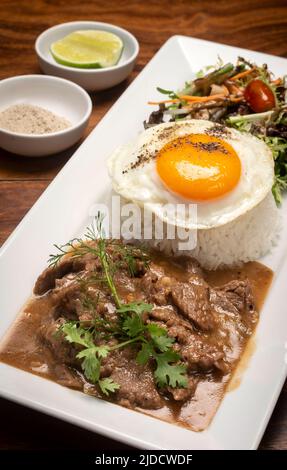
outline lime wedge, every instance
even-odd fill
[[[80,31],[76,31],[53,43],[50,48],[52,55],[57,62],[64,65],[80,68],[101,68],[113,66],[117,63],[121,55],[123,48],[123,42],[119,37],[112,33],[104,31],[92,30],[84,30]]]

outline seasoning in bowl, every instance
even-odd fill
[[[69,128],[72,124],[66,118],[59,116],[44,108],[28,104],[16,104],[9,107],[0,112],[0,128],[16,133],[29,134],[47,134],[57,132]]]
[[[110,67],[116,65],[120,58],[123,50],[123,42],[116,34],[105,31],[95,30],[78,30],[51,44],[50,50],[52,55],[57,62],[63,65],[78,68],[84,68],[89,69]]]

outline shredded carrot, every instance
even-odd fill
[[[230,101],[236,103],[243,101],[244,101],[244,97],[242,96],[240,97],[230,97]]]
[[[190,102],[204,102],[225,98],[225,94],[215,94],[217,95],[203,96],[204,97],[199,96],[185,95],[181,95],[180,94],[179,99],[174,99],[159,101],[157,102],[149,101],[148,104],[153,105],[163,104],[168,103],[176,103],[182,100]]]
[[[254,72],[256,69],[257,68],[253,68],[249,69],[245,71],[239,73],[229,79],[231,81],[235,81],[239,79],[243,78]]]
[[[225,94],[221,93],[223,94],[218,94],[206,96],[179,95],[179,99],[173,99],[160,101],[156,102],[150,101],[147,103],[151,105],[156,105],[168,103],[178,103],[180,100],[185,101],[192,103],[198,103],[202,102],[215,101],[228,98],[233,102],[239,102],[243,100],[244,99],[242,96],[238,97],[232,97],[234,96],[227,97]]]
[[[280,78],[277,79],[271,82],[273,84],[271,85],[277,86],[281,84],[282,83],[282,79]]]
[[[216,95],[202,96],[204,97],[198,96],[184,95],[180,95],[180,98],[183,100],[190,102],[205,102],[209,101],[214,100],[225,98],[225,94],[214,94]]]

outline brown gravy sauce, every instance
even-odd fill
[[[41,297],[31,297],[23,308],[18,317],[6,335],[0,346],[0,361],[15,367],[51,380],[59,382],[52,373],[55,367],[55,359],[45,344],[41,344],[36,333],[40,326],[49,322],[49,313],[52,309],[51,297],[45,295]],[[232,390],[240,384],[241,376],[248,364],[248,360],[255,349],[255,343],[252,336],[242,353],[237,367],[232,375],[219,376],[218,381],[205,378],[199,382],[194,396],[182,405],[167,400],[166,406],[158,410],[138,410],[148,415],[198,431],[205,429],[211,421],[218,408],[226,390]],[[261,309],[272,281],[273,273],[270,269],[258,262],[250,262],[239,268],[205,272],[205,277],[211,286],[219,286],[233,279],[244,279],[248,278],[251,284],[257,310]]]

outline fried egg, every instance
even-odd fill
[[[169,123],[164,123],[148,129],[141,133],[134,141],[120,147],[109,158],[108,167],[114,190],[124,198],[150,210],[166,223],[171,223],[187,229],[206,229],[223,225],[244,214],[260,203],[271,190],[274,179],[274,161],[271,151],[264,142],[249,134],[243,134],[235,130],[205,120],[186,120]],[[170,220],[165,208],[165,204],[179,204],[186,209],[183,216],[177,214],[175,219]],[[197,204],[197,218],[189,217],[187,210],[190,204]]]

